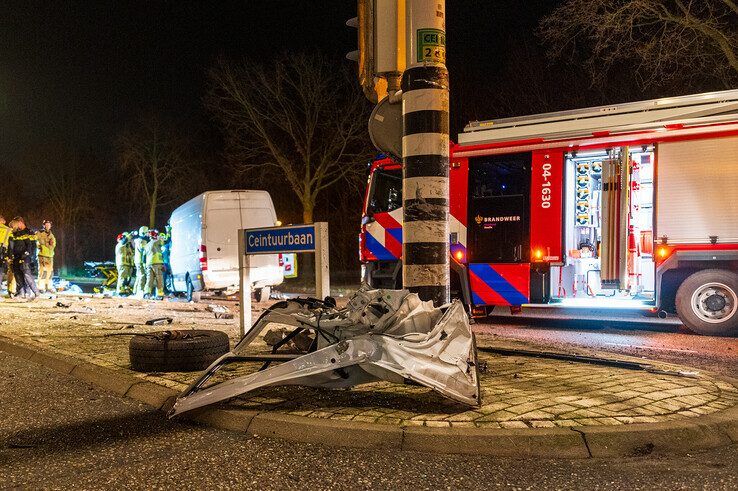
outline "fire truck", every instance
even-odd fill
[[[685,325],[697,333],[717,335],[738,334],[738,90],[726,91],[470,123],[450,146],[450,241],[452,293],[463,300],[474,317],[488,315],[495,306],[507,306],[517,310],[523,306],[576,307],[591,309],[628,308],[677,313]],[[363,281],[377,288],[402,288],[402,165],[386,157],[371,164],[360,234],[360,255]]]

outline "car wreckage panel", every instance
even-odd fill
[[[338,310],[330,303],[315,299],[295,299],[277,303],[262,315],[231,352],[218,359],[179,397],[169,415],[172,416],[242,395],[261,387],[284,385],[298,385],[329,388],[344,388],[381,380],[399,383],[409,381],[426,386],[449,398],[464,404],[480,405],[480,396],[475,343],[466,312],[459,300],[437,309],[406,290],[371,290],[363,287],[350,299],[346,308]],[[276,365],[251,374],[242,376],[205,388],[206,381],[224,365],[245,360],[244,349],[269,326],[274,324],[294,327],[293,334],[303,331],[312,332],[314,339],[310,352]],[[284,360],[278,356],[262,358]]]

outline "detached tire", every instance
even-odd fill
[[[129,354],[131,366],[133,370],[144,372],[154,372],[197,371],[206,369],[212,362],[229,351],[229,338],[223,331],[207,330],[189,330],[187,331],[164,331],[155,333],[135,335],[131,340],[129,346]]]
[[[738,273],[726,270],[711,269],[697,272],[686,278],[680,286],[676,295],[676,308],[680,318],[689,329],[697,333],[705,335],[730,336],[738,334]]]

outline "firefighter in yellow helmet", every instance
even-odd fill
[[[38,282],[37,286],[41,292],[50,291],[55,291],[52,283],[53,273],[53,262],[54,254],[57,243],[55,236],[51,231],[52,222],[48,220],[43,220],[43,229],[36,234],[38,247],[38,261],[39,267]]]
[[[138,229],[137,236],[133,241],[134,255],[134,262],[136,275],[134,285],[134,294],[138,296],[143,296],[146,290],[147,279],[145,249],[149,239],[148,233],[149,231],[148,227],[143,226]]]
[[[131,236],[127,231],[118,236],[115,251],[115,258],[118,277],[116,292],[118,296],[127,295],[132,294],[132,286],[134,263],[134,251],[131,242]]]
[[[147,271],[147,276],[146,293],[144,298],[152,298],[161,299],[164,294],[164,259],[162,249],[164,242],[156,230],[149,231],[150,240],[146,246],[145,255],[145,259]]]

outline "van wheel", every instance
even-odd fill
[[[257,302],[265,302],[269,301],[270,296],[271,292],[271,288],[270,286],[259,288],[254,290],[254,297]]]
[[[705,335],[720,335],[724,336],[738,334],[738,274],[725,270],[710,269],[697,272],[686,278],[679,288],[676,295],[676,308],[680,318],[689,329],[697,333]]]

